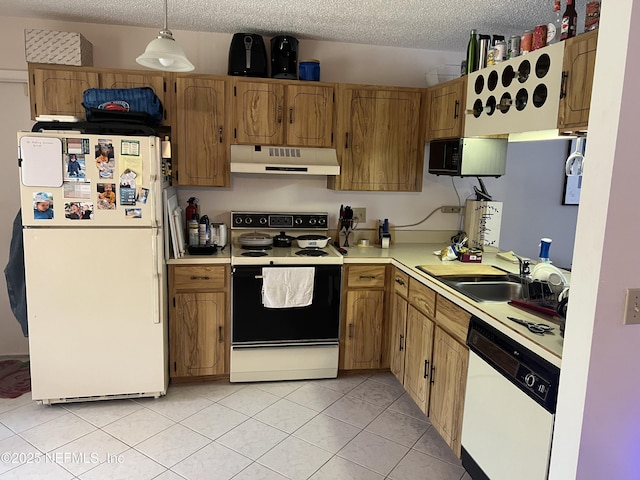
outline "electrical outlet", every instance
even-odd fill
[[[353,208],[353,214],[354,222],[357,218],[358,223],[366,223],[366,208]]]
[[[441,208],[441,212],[444,213],[460,213],[462,209],[462,207],[458,206],[442,206]]]
[[[629,288],[626,292],[626,306],[625,311],[624,324],[640,324],[640,288]]]

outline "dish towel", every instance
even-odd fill
[[[267,308],[281,308],[302,307],[311,305],[313,298],[315,267],[294,267],[292,268],[262,268],[262,274],[263,278],[262,297],[263,305]]]

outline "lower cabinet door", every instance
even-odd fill
[[[372,369],[379,368],[381,364],[382,346],[382,330],[384,310],[384,290],[357,290],[347,292],[347,311],[345,323],[344,343],[345,347],[344,358],[344,369]]]
[[[176,317],[171,323],[171,364],[170,373],[172,377],[211,375],[221,374],[225,373],[225,350],[224,346],[225,330],[225,292],[198,292],[196,293],[180,293],[175,295],[175,304]]]
[[[390,348],[390,370],[402,384],[404,381],[405,360],[406,344],[406,330],[408,301],[398,294],[394,294],[394,298],[391,325]]]
[[[432,386],[429,418],[436,429],[456,454],[460,457],[461,445],[461,432],[468,363],[468,350],[466,346],[440,328],[436,327],[433,354],[433,361],[434,369],[431,375]]]
[[[432,366],[431,361],[434,330],[434,322],[409,304],[407,319],[406,346],[404,372],[404,387],[414,401],[424,413],[428,415],[429,405],[430,381]]]

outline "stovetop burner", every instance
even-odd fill
[[[251,250],[251,251],[244,252],[240,255],[242,256],[251,257],[260,257],[269,255],[267,253],[263,251]]]
[[[270,246],[253,246],[245,245],[240,247],[244,250],[255,251],[265,251],[270,250],[273,248]]]
[[[317,248],[306,248],[295,252],[296,255],[303,256],[313,256],[311,257],[327,256],[328,254],[327,252],[321,249]]]

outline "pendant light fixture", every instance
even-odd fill
[[[167,0],[164,0],[164,27],[159,33],[158,37],[150,42],[146,48],[143,54],[136,58],[136,62],[141,65],[150,68],[159,70],[179,72],[185,72],[194,70],[194,65],[187,59],[183,49],[177,43],[174,39],[172,33],[167,26]]]

